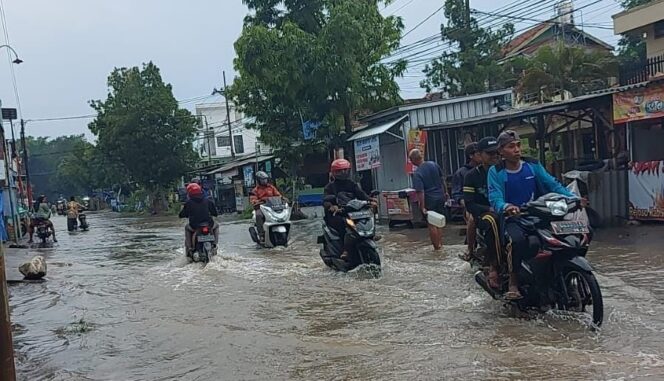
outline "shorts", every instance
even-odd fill
[[[425,199],[425,208],[429,211],[433,211],[440,214],[445,214],[445,201],[444,199],[436,200]]]

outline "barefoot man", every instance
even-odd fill
[[[412,149],[409,154],[409,158],[414,165],[418,167],[413,176],[413,184],[417,194],[418,202],[424,216],[431,210],[444,215],[444,207],[446,196],[443,171],[437,163],[430,161],[423,161],[423,157],[420,149]],[[441,250],[443,243],[443,232],[441,228],[428,224],[430,238],[435,251]]]

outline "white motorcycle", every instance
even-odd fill
[[[278,246],[288,246],[289,237],[291,226],[290,218],[292,209],[287,203],[284,203],[282,197],[272,197],[267,199],[264,203],[259,206],[262,213],[265,218],[265,222],[263,226],[263,236],[260,236],[256,225],[256,214],[254,210],[252,221],[254,225],[249,228],[249,232],[253,241],[260,245],[270,248]]]

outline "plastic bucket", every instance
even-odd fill
[[[429,224],[439,228],[444,228],[446,225],[446,220],[445,216],[439,213],[432,211],[427,211],[427,221]]]

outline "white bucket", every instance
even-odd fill
[[[432,211],[427,211],[427,221],[429,224],[439,228],[444,228],[446,225],[446,220],[445,216],[436,212]]]

